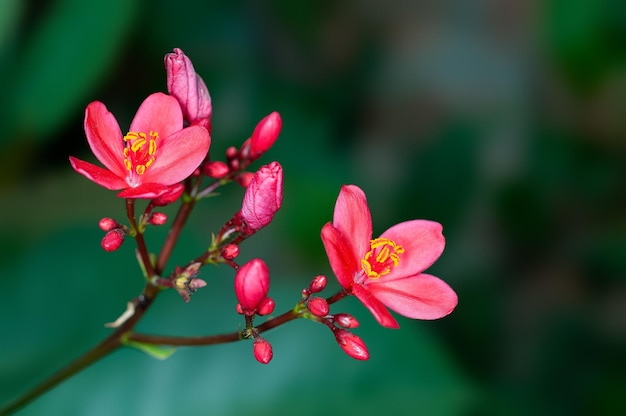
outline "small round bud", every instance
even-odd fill
[[[236,312],[241,315],[245,314],[244,313],[244,311],[241,305],[242,304],[237,303],[236,308]]]
[[[166,223],[167,219],[167,215],[161,212],[155,212],[150,215],[148,222],[153,225],[162,225]]]
[[[105,251],[110,252],[117,250],[122,244],[124,240],[125,236],[125,232],[120,228],[116,228],[106,233],[101,242],[101,246]]]
[[[231,146],[226,149],[226,156],[227,160],[231,160],[237,158],[238,154],[238,149],[236,148],[237,147]]]
[[[218,179],[222,178],[228,174],[230,170],[227,164],[223,162],[219,161],[212,161],[205,164],[202,168],[202,172],[209,177],[213,178]]]
[[[269,315],[273,312],[275,307],[275,303],[273,299],[268,297],[266,297],[261,301],[257,307],[257,314],[261,316]]]
[[[253,351],[255,359],[259,362],[263,364],[268,364],[273,357],[273,353],[271,344],[267,341],[261,337],[257,337],[254,341],[253,346]]]
[[[119,225],[115,220],[111,218],[105,217],[100,220],[98,225],[101,230],[106,232],[118,227]]]
[[[320,276],[317,276],[312,280],[310,284],[309,289],[311,293],[318,293],[324,290],[326,286],[327,280],[326,276],[322,275],[318,275]]]
[[[223,258],[227,260],[231,260],[235,259],[238,256],[239,252],[239,246],[235,244],[227,244],[223,249],[221,254]]]
[[[306,303],[307,307],[312,314],[319,317],[323,317],[329,314],[329,306],[327,302],[324,298],[318,297],[310,297]]]
[[[335,315],[333,319],[336,324],[342,327],[347,328],[355,328],[359,326],[359,323],[357,319],[353,316],[349,314],[345,313],[339,313]]]
[[[243,187],[247,189],[254,176],[254,174],[250,172],[244,172],[242,173],[236,177],[237,182]]]
[[[358,360],[365,360],[369,359],[369,353],[365,344],[360,337],[357,336],[345,329],[341,329],[336,331],[335,332],[335,337],[338,344],[344,351],[347,354],[351,357]]]

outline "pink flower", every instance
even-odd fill
[[[407,221],[391,227],[378,238],[372,240],[372,227],[371,216],[364,192],[355,185],[342,186],[335,208],[333,221],[322,228],[322,239],[332,268],[342,287],[349,293],[354,295],[367,307],[382,326],[398,329],[398,323],[386,307],[412,319],[438,319],[452,312],[457,304],[457,295],[447,284],[438,278],[422,272],[437,260],[443,251],[445,244],[441,224],[425,220]]]
[[[209,92],[204,82],[201,77],[197,75],[190,60],[181,49],[175,48],[173,53],[166,54],[164,60],[167,77],[167,84],[168,92],[179,101],[183,111],[184,118],[192,124],[209,128],[212,114],[212,104]]]
[[[255,258],[248,262],[238,269],[234,281],[235,293],[238,301],[241,306],[243,312],[247,314],[254,314],[256,310],[265,298],[268,292],[270,283],[269,270],[266,264],[261,259]]]
[[[89,104],[86,110],[84,125],[89,146],[96,157],[106,168],[103,168],[70,156],[70,162],[74,170],[96,183],[110,190],[122,190],[117,196],[124,198],[134,198],[153,199],[170,192],[169,186],[178,183],[191,175],[204,159],[208,152],[210,144],[210,135],[204,127],[194,126],[183,129],[183,120],[180,106],[175,98],[161,93],[154,93],[146,98],[139,108],[131,124],[129,131],[124,137],[115,118],[107,109],[103,103],[97,101]]]
[[[268,165],[261,167],[255,174],[248,185],[244,197],[240,214],[246,225],[251,232],[255,232],[269,224],[280,207],[282,202],[283,190],[283,171],[281,165],[277,162],[273,162]]]

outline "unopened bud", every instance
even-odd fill
[[[157,198],[152,200],[152,204],[156,206],[165,206],[170,204],[176,201],[183,194],[184,190],[184,185],[181,183],[177,183],[170,186],[168,191],[162,195]]]
[[[323,317],[329,314],[329,307],[328,303],[324,298],[318,297],[310,297],[306,303],[307,307],[312,314],[319,317]]]
[[[324,290],[326,286],[327,282],[327,280],[326,276],[322,275],[318,275],[313,279],[312,280],[309,286],[309,291],[312,293],[318,293]]]
[[[283,191],[283,171],[281,165],[277,162],[273,162],[268,165],[261,167],[255,174],[246,190],[242,204],[240,214],[249,230],[255,232],[269,224],[282,203]]]
[[[345,313],[339,313],[334,315],[333,319],[336,324],[342,327],[347,328],[355,328],[359,326],[359,323],[357,319],[353,316],[349,314]]]
[[[244,188],[247,188],[252,180],[254,176],[254,174],[250,172],[243,172],[235,177],[236,181]]]
[[[117,250],[122,244],[124,240],[125,236],[125,232],[120,228],[116,228],[107,232],[103,238],[101,242],[101,246],[105,251],[110,252]]]
[[[269,150],[276,140],[282,129],[282,121],[278,112],[272,112],[258,123],[250,139],[249,160],[255,160],[268,150]]]
[[[257,309],[257,314],[261,316],[269,315],[270,314],[274,311],[275,307],[275,303],[273,299],[268,297],[265,297],[259,304],[256,309]]]
[[[238,150],[236,147],[232,146],[231,146],[227,148],[225,153],[226,155],[227,160],[229,160],[229,161],[234,159],[237,158],[238,154]]]
[[[360,337],[357,336],[347,330],[343,329],[335,330],[334,333],[337,342],[342,349],[347,354],[351,357],[358,360],[365,360],[369,359],[369,353],[365,344]]]
[[[246,314],[254,314],[256,309],[268,293],[270,283],[269,270],[266,264],[260,259],[256,258],[248,262],[238,269],[234,280],[235,292],[237,298],[243,309]]]
[[[98,226],[99,224],[99,228],[103,231],[110,231],[115,228],[119,228],[119,225],[114,219],[105,217],[100,220]]]
[[[167,84],[168,92],[179,101],[185,119],[192,124],[210,128],[210,121],[212,114],[212,107],[211,98],[207,88],[203,80],[195,71],[190,59],[185,55],[181,49],[175,48],[173,53],[166,54],[164,61],[167,75]]]
[[[263,364],[268,364],[273,357],[273,353],[271,344],[267,341],[261,337],[257,337],[253,343],[253,351],[255,359],[259,362]]]
[[[239,252],[239,246],[235,244],[227,244],[223,249],[221,254],[224,259],[231,260],[235,259],[238,256]]]
[[[223,178],[225,176],[230,172],[230,170],[227,164],[221,161],[212,161],[203,165],[202,171],[206,176],[217,179]]]
[[[161,212],[155,212],[150,215],[148,222],[153,225],[162,225],[166,223],[167,219],[167,215]]]

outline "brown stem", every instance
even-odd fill
[[[177,242],[183,227],[187,220],[195,204],[195,199],[192,198],[188,201],[184,201],[181,205],[179,209],[172,225],[164,242],[158,257],[155,272],[160,275],[163,271],[168,261]]]

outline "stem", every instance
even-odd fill
[[[143,235],[143,230],[140,230],[135,219],[134,206],[135,199],[126,199],[127,216],[129,220],[131,227],[135,232],[135,238],[137,246],[137,249],[140,254],[143,264],[146,273],[148,277],[154,276],[154,271]]]
[[[168,232],[168,234],[164,242],[158,257],[155,271],[160,275],[163,271],[180,235],[181,231],[189,216],[195,204],[195,200],[193,197],[191,200],[183,202],[180,207],[175,218],[172,226]]]
[[[240,332],[234,332],[225,334],[207,336],[191,337],[187,337],[167,336],[133,333],[128,336],[128,340],[156,345],[185,346],[203,346],[227,343],[238,341],[242,339]],[[301,315],[293,310],[290,310],[285,313],[277,317],[267,321],[256,328],[259,333],[267,331],[290,321],[301,317]]]

